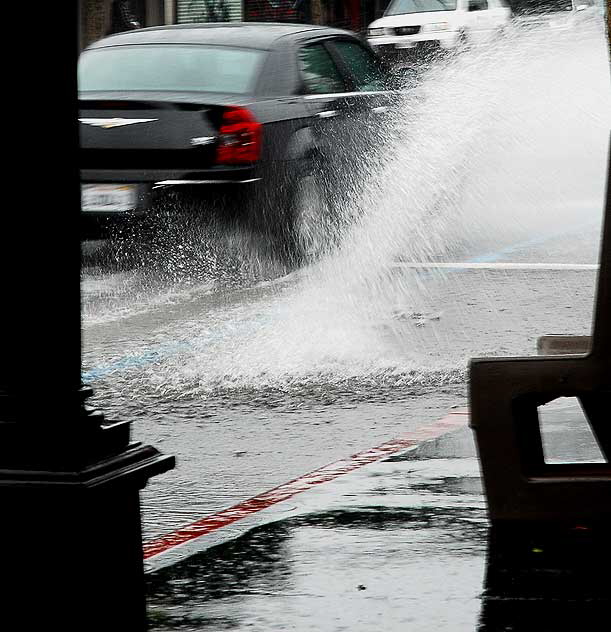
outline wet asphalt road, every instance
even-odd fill
[[[451,632],[478,632],[596,629],[609,606],[606,576],[610,551],[606,527],[590,529],[530,525],[493,528],[489,526],[472,431],[463,425],[451,432],[410,450],[369,465],[281,503],[278,512],[247,532],[147,576],[149,622],[152,630],[310,630],[336,632],[343,630],[440,630]],[[547,456],[564,461],[588,461],[595,457],[596,447],[573,401],[558,401],[545,407],[544,438]]]
[[[538,335],[549,333],[587,334],[590,330],[595,271],[540,271],[470,270],[428,280],[433,295],[413,313],[400,312],[376,330],[375,341],[366,340],[367,348],[375,346],[377,365],[371,360],[315,373],[285,372],[273,374],[241,364],[243,375],[232,384],[201,383],[200,369],[207,376],[205,341],[198,339],[211,325],[166,321],[167,309],[113,324],[107,323],[86,327],[86,345],[108,352],[111,347],[123,350],[119,360],[98,360],[101,376],[94,380],[95,401],[110,420],[131,419],[135,437],[178,457],[178,466],[174,471],[152,480],[143,494],[145,538],[160,535],[338,459],[379,444],[441,417],[453,406],[466,404],[466,377],[468,358],[477,355],[533,355]],[[216,308],[226,313],[219,296],[190,299],[187,310],[205,314],[211,300],[218,301]],[[431,273],[397,270],[404,283],[413,282],[418,274],[431,278]],[[248,298],[269,301],[268,291],[245,293]],[[95,351],[85,352],[86,366],[94,366]],[[298,352],[315,340],[299,340]],[[294,337],[283,344],[295,344]],[[270,373],[273,368],[261,362]]]
[[[472,54],[426,75],[413,101],[408,98],[392,138],[386,139],[390,160],[377,173],[368,175],[368,185],[357,201],[359,222],[343,236],[341,250],[315,265],[289,273],[238,248],[232,236],[176,229],[169,243],[132,264],[117,265],[103,243],[98,250],[87,245],[83,274],[83,379],[95,389],[93,400],[109,420],[132,420],[134,437],[177,457],[177,469],[151,481],[143,493],[145,539],[160,535],[335,460],[376,445],[443,416],[451,406],[466,404],[467,361],[473,356],[535,354],[537,336],[552,333],[589,334],[597,271],[588,267],[505,269],[502,263],[595,264],[597,260],[611,107],[607,61],[602,33],[596,26],[579,39],[518,34],[515,41],[503,42],[497,56]],[[410,267],[419,262],[486,264],[488,268],[448,269]]]

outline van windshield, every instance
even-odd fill
[[[457,0],[392,0],[385,13],[386,16],[405,14],[441,11],[452,11],[456,9]]]
[[[542,14],[563,11],[571,11],[573,8],[572,0],[509,0],[510,7],[515,15],[530,14]],[[587,0],[580,1],[579,4],[588,4]]]

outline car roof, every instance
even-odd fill
[[[236,46],[249,48],[270,49],[278,39],[297,35],[308,32],[315,32],[322,34],[355,35],[347,31],[321,26],[304,24],[241,22],[227,22],[225,23],[190,23],[133,30],[115,34],[106,37],[88,46],[88,50],[110,46],[134,44],[172,43],[181,44],[208,44]]]

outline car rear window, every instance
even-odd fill
[[[79,91],[194,91],[245,94],[252,92],[266,51],[253,49],[195,45],[140,45],[102,48],[86,51],[80,56],[78,75]]]

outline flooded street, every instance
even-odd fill
[[[144,536],[148,540],[352,453],[377,445],[443,416],[451,407],[466,405],[468,358],[484,355],[534,355],[538,336],[554,333],[585,335],[590,332],[605,184],[605,165],[611,116],[611,94],[602,20],[584,21],[578,32],[515,29],[493,46],[471,50],[430,67],[405,94],[398,112],[378,136],[383,158],[354,177],[353,195],[342,211],[353,220],[339,237],[338,248],[317,262],[292,272],[239,248],[239,240],[207,229],[166,231],[167,242],[125,266],[115,265],[105,245],[89,246],[82,274],[83,380],[95,389],[91,404],[99,406],[108,420],[131,420],[135,438],[177,456],[177,469],[151,481],[143,492]]]

